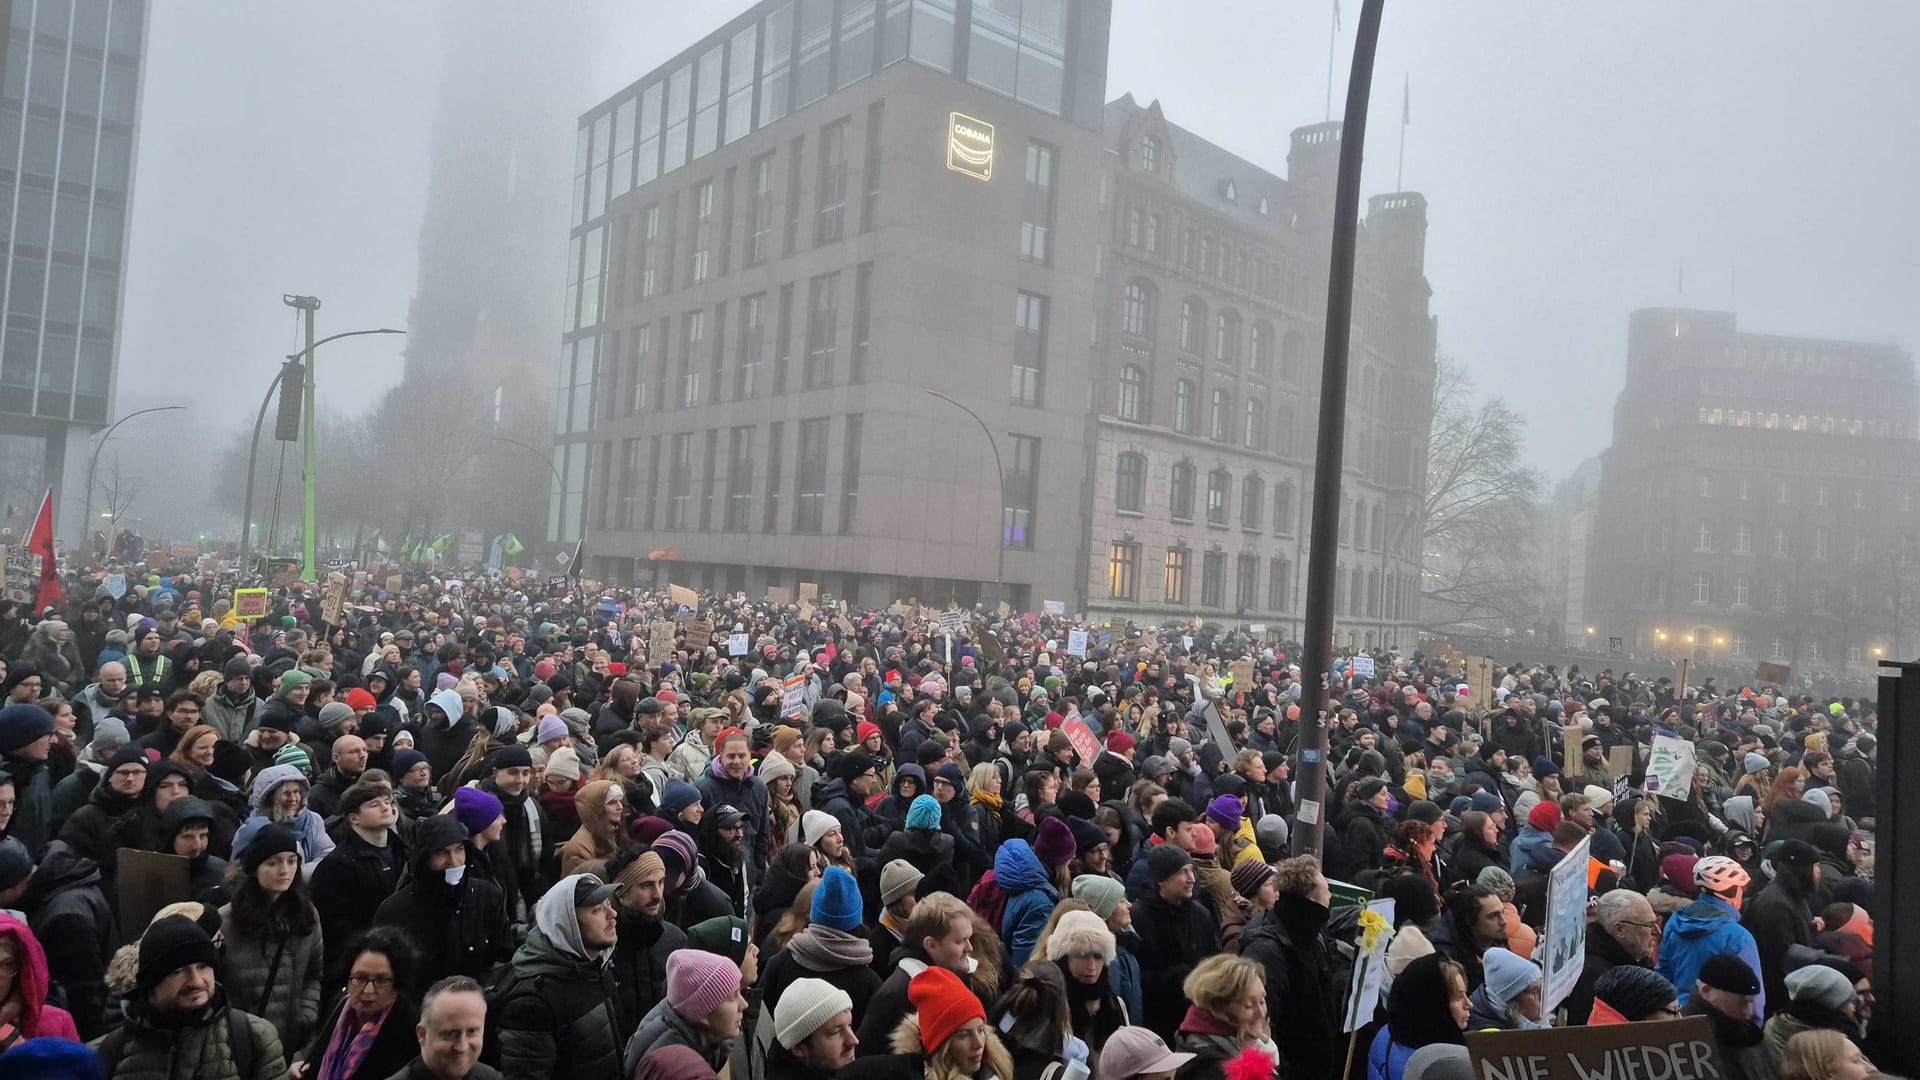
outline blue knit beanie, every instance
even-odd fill
[[[905,827],[910,830],[916,829],[938,831],[941,826],[941,805],[930,795],[923,794],[915,797],[910,804],[905,821]]]
[[[39,1037],[19,1043],[0,1056],[0,1080],[98,1080],[102,1075],[101,1063],[95,1052],[82,1043],[59,1037]]]
[[[861,926],[862,904],[857,884],[853,876],[843,868],[835,866],[827,869],[816,887],[810,912],[810,922],[846,932],[856,931]]]

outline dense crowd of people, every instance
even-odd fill
[[[897,605],[885,611],[643,591],[382,576],[326,603],[312,587],[275,586],[263,613],[237,614],[231,574],[136,568],[117,597],[96,572],[69,573],[62,607],[0,609],[0,1075],[218,1080],[737,1079],[741,1080],[1249,1078],[1407,1080],[1464,1074],[1464,1033],[1704,1016],[1735,1080],[1859,1080],[1870,1072],[1876,718],[1869,702],[1512,663],[1474,703],[1456,658],[1387,654],[1334,670],[1324,807],[1296,790],[1290,772],[1303,725],[1297,648],[1204,627],[1087,627],[1054,615],[972,613],[942,631],[934,612]],[[1547,878],[1581,849],[1590,896],[1583,974],[1564,1002],[1545,999]],[[1354,1033],[1343,1022],[1368,894],[1395,901],[1379,1006]],[[1650,746],[1663,734],[1691,745],[1698,761],[1686,790],[1646,793]],[[1321,856],[1288,857],[1303,812],[1326,822]]]

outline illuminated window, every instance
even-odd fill
[[[1187,603],[1189,561],[1191,552],[1184,548],[1175,547],[1168,549],[1165,557],[1163,587],[1164,601],[1169,604],[1180,605]]]
[[[1117,542],[1111,545],[1109,568],[1109,594],[1112,599],[1131,600],[1137,599],[1140,547],[1137,543]]]

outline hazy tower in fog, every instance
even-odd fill
[[[560,316],[551,283],[562,275],[567,210],[572,122],[589,95],[586,66],[555,61],[580,52],[587,19],[566,9],[500,4],[450,5],[446,23],[447,49],[430,146],[429,187],[420,235],[418,279],[409,319],[404,378],[408,393],[452,379],[491,395],[501,386],[501,420],[541,439],[546,425],[515,422],[520,410],[544,410]]]

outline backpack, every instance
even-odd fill
[[[1008,896],[998,884],[993,870],[988,869],[969,894],[966,901],[969,907],[982,917],[998,933],[1002,924]]]
[[[254,1063],[254,1047],[247,1013],[237,1008],[229,1007],[226,1011],[227,1037],[229,1052],[238,1076],[243,1080],[251,1080]],[[109,1078],[113,1076],[125,1052],[129,1036],[127,1025],[122,1025],[106,1036],[96,1048],[103,1066],[103,1075]]]
[[[500,1017],[509,1002],[525,984],[537,993],[538,977],[524,980],[516,974],[511,959],[497,965],[480,981],[489,1017]],[[496,1069],[500,1068],[499,1026],[495,1023],[485,1024],[480,1062]]]

